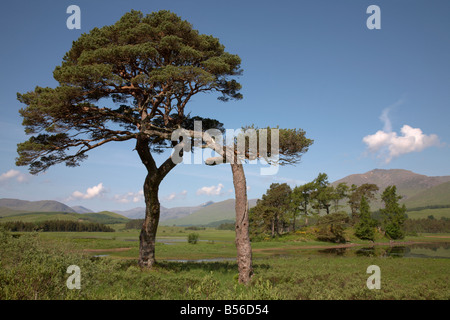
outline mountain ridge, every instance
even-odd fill
[[[375,183],[379,188],[377,199],[371,202],[371,209],[376,210],[382,206],[379,196],[388,185],[396,185],[398,194],[403,196],[401,202],[406,204],[408,208],[423,207],[435,205],[450,205],[450,176],[428,176],[403,169],[375,169],[361,174],[352,174],[330,183],[335,186],[341,182],[346,182],[350,187],[352,184],[359,185],[366,183]],[[164,225],[205,225],[219,221],[234,220],[235,214],[234,199],[229,199],[217,202],[209,201],[196,206],[189,206],[169,208],[161,206],[160,223]],[[52,200],[30,201],[7,198],[1,198],[0,203],[0,217],[3,217],[33,212],[61,212],[91,214],[96,214],[91,210],[81,206],[70,207],[60,202]],[[142,219],[145,215],[145,207],[138,207],[126,211],[116,210],[109,210],[130,219]],[[249,199],[249,207],[255,206],[257,199]]]
[[[60,202],[53,200],[48,200],[30,201],[17,199],[7,198],[0,198],[0,207],[4,207],[15,210],[22,211],[48,212],[65,212],[76,213],[76,211],[70,207]]]
[[[334,186],[342,182],[346,182],[350,187],[353,183],[358,186],[367,183],[372,183],[376,184],[381,192],[387,187],[391,185],[396,185],[399,194],[403,196],[405,200],[414,196],[426,190],[437,186],[443,183],[450,182],[450,176],[428,176],[416,173],[412,171],[403,169],[376,169],[360,174],[352,174],[347,176],[332,183]]]

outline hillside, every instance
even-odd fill
[[[103,212],[93,213],[88,213],[82,214],[83,218],[87,217],[87,218],[99,223],[108,224],[125,223],[130,219],[126,217],[117,213],[112,212],[108,211],[101,211]]]
[[[235,199],[229,199],[227,200],[211,204],[198,210],[191,214],[182,218],[165,220],[161,222],[161,225],[176,225],[180,226],[201,225],[205,225],[213,223],[218,221],[231,220],[235,220]],[[250,199],[249,202],[249,206],[250,208],[256,205],[256,199]]]
[[[0,222],[16,221],[31,222],[40,222],[48,220],[62,220],[79,221],[94,222],[104,224],[110,224],[125,223],[130,219],[116,213],[105,211],[97,213],[89,213],[81,214],[73,212],[32,212],[15,210],[3,207],[0,207]]]
[[[409,198],[404,201],[407,207],[411,208],[424,207],[431,205],[450,205],[450,181],[445,183],[441,184],[425,190]]]
[[[77,213],[83,214],[86,213],[91,213],[95,212],[91,210],[82,206],[72,206],[74,207],[70,207]]]
[[[447,200],[450,194],[448,189],[444,188],[440,191],[440,185],[450,182],[450,176],[431,177],[424,175],[415,173],[409,170],[397,169],[383,170],[385,169],[377,169],[361,174],[353,174],[336,181],[331,184],[336,185],[342,182],[346,182],[350,187],[353,183],[358,186],[367,183],[374,183],[379,187],[381,192],[387,187],[393,185],[397,186],[397,193],[403,197],[402,201],[409,207],[412,207],[421,201],[427,205],[440,204],[450,204]],[[373,209],[378,209],[382,203],[375,201],[372,205]],[[422,199],[414,202],[408,202],[413,198]],[[422,196],[421,195],[425,191],[429,192]],[[433,188],[438,187],[437,190]]]
[[[160,211],[160,221],[163,221],[171,219],[177,219],[191,214],[213,203],[210,201],[197,206],[187,207],[180,207],[168,208],[161,206]],[[145,207],[138,207],[125,211],[121,211],[117,210],[113,211],[116,212],[131,219],[143,219],[145,216]]]
[[[38,212],[70,212],[75,213],[75,210],[64,204],[57,201],[52,200],[30,201],[15,199],[2,198],[0,201],[0,207],[4,207],[15,210],[19,211]]]
[[[3,217],[20,214],[24,213],[28,213],[28,211],[20,210],[15,210],[10,208],[4,207],[0,207],[0,218]]]

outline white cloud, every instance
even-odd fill
[[[143,191],[141,190],[137,192],[130,192],[123,194],[117,194],[113,196],[113,200],[119,203],[131,203],[129,202],[137,203],[143,201],[144,201]]]
[[[199,195],[203,195],[213,196],[217,196],[222,194],[222,192],[221,192],[224,187],[223,184],[220,183],[216,186],[208,186],[210,187],[205,186],[197,190],[196,194]]]
[[[68,199],[91,199],[100,196],[106,192],[106,190],[103,185],[103,183],[99,183],[98,185],[88,188],[85,193],[78,191],[73,192],[70,198]]]
[[[187,194],[187,190],[183,190],[182,192],[178,193],[174,192],[163,198],[163,200],[167,201],[171,201],[176,200],[183,199],[185,198]]]
[[[18,182],[20,183],[25,182],[28,180],[29,176],[28,174],[21,173],[21,172],[17,170],[12,169],[0,175],[0,182],[7,181],[14,179]]]
[[[375,133],[376,134],[365,136],[362,141],[367,145],[369,152],[377,154],[379,158],[384,158],[385,162],[388,163],[394,158],[412,152],[420,152],[429,147],[433,146],[437,146],[440,144],[438,136],[434,134],[427,135],[419,128],[414,128],[408,125],[404,125],[401,129],[401,134],[399,135],[395,132],[388,132],[380,130]]]

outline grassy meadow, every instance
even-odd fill
[[[137,264],[139,248],[139,230],[123,230],[123,225],[114,225],[117,232],[56,232],[24,233],[0,232],[0,299],[165,299],[169,300],[188,299],[229,299],[233,300],[310,299],[439,299],[446,300],[450,298],[449,277],[450,259],[443,259],[379,256],[386,248],[380,245],[375,247],[373,255],[357,255],[355,250],[327,254],[326,249],[342,249],[339,245],[316,241],[307,233],[303,232],[276,239],[252,243],[255,274],[251,284],[247,287],[237,283],[237,266],[234,259],[236,255],[233,231],[211,229],[199,230],[188,230],[182,227],[161,227],[158,232],[157,257],[159,262],[156,268],[142,271]],[[65,284],[69,275],[66,271],[69,265],[78,265],[81,270],[81,290],[69,290]],[[365,284],[370,275],[365,272],[369,265],[378,265],[381,270],[381,290],[369,290]],[[448,242],[449,234],[424,234],[417,237],[407,237],[403,242]],[[186,241],[188,233],[199,233],[198,244],[190,244]],[[352,244],[362,248],[370,242],[352,240]],[[207,259],[203,262],[189,261]],[[442,255],[449,251],[442,249]]]

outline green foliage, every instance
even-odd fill
[[[350,206],[353,223],[357,223],[359,219],[358,210],[360,209],[362,196],[369,202],[375,198],[375,193],[379,190],[378,185],[365,183],[359,186],[353,185],[351,186],[350,191],[348,195],[348,203]]]
[[[322,241],[326,241],[338,243],[343,243],[347,241],[344,236],[344,232],[348,224],[350,219],[347,213],[343,212],[334,213],[320,217],[317,224],[318,226],[317,239]]]
[[[310,202],[312,198],[312,193],[315,188],[314,182],[310,182],[300,186],[296,186],[292,191],[291,196],[290,209],[292,210],[294,218],[299,213],[306,217],[310,214],[308,210],[309,208]]]
[[[141,12],[132,10],[121,17],[115,24],[94,29],[80,36],[65,55],[61,64],[55,68],[53,75],[59,86],[55,88],[37,86],[34,91],[17,95],[19,101],[27,106],[20,110],[26,133],[34,136],[17,146],[19,157],[15,160],[18,166],[28,166],[31,173],[39,173],[58,163],[64,163],[68,166],[76,166],[87,157],[87,152],[112,141],[123,141],[146,138],[145,142],[150,144],[154,151],[160,152],[162,147],[170,147],[170,131],[190,122],[184,111],[187,104],[194,95],[204,92],[218,92],[220,100],[241,99],[241,85],[233,78],[241,73],[239,56],[228,53],[218,39],[210,35],[201,34],[189,23],[170,11],[162,10],[144,16]]]
[[[44,221],[32,223],[33,222],[12,221],[1,223],[6,230],[18,232],[29,232],[33,231],[52,232],[114,232],[115,230],[110,227],[103,224],[87,222],[70,221],[60,220],[52,220],[48,221]]]
[[[213,299],[218,300],[325,300],[446,300],[450,298],[448,277],[449,259],[411,259],[371,256],[347,256],[343,259],[338,259],[325,255],[306,256],[297,254],[285,257],[266,258],[254,262],[255,275],[248,286],[237,284],[237,266],[235,262],[186,263],[178,262],[159,262],[153,270],[144,270],[138,267],[136,260],[128,259],[91,258],[81,253],[79,247],[54,238],[53,234],[27,233],[17,238],[0,228],[0,300],[143,300]],[[374,264],[380,266],[382,273],[382,290],[370,290],[365,286],[368,276],[366,272],[367,266]],[[66,271],[69,265],[78,265],[81,270],[81,290],[70,290],[65,286],[69,275]],[[188,244],[180,244],[185,253]],[[165,247],[175,249],[176,245]]]
[[[355,234],[358,238],[368,240],[374,241],[375,237],[375,228],[377,223],[371,216],[369,204],[365,197],[363,195],[360,202],[360,206],[359,221],[357,225],[356,223],[355,230]]]
[[[220,224],[217,228],[217,230],[233,230],[234,232],[235,228],[235,223],[224,223]]]
[[[317,177],[313,182],[315,187],[313,193],[312,191],[312,196],[315,209],[317,209],[317,213],[320,214],[320,209],[325,209],[327,214],[331,213],[330,212],[331,201],[333,197],[333,188],[329,184],[328,177],[326,173],[320,173]]]
[[[402,229],[404,223],[406,219],[406,208],[404,203],[400,208],[399,201],[402,197],[397,195],[396,186],[388,186],[384,191],[381,197],[384,203],[384,208],[380,210],[383,220],[384,229],[388,237],[392,239],[402,239],[405,235]]]
[[[426,218],[418,219],[406,219],[403,227],[404,231],[408,233],[450,233],[450,219],[442,217],[441,219],[432,219]]]
[[[186,227],[185,230],[204,230],[207,228],[203,227],[193,226],[188,226],[190,227]]]
[[[193,244],[197,244],[199,238],[199,234],[197,233],[190,233],[188,236],[188,243]]]
[[[286,183],[280,184],[274,182],[263,196],[261,200],[258,200],[256,206],[249,210],[250,232],[253,235],[262,234],[269,234],[273,237],[282,233],[289,223],[289,218],[287,214],[289,210],[291,189]]]
[[[276,127],[274,128],[269,127],[261,128],[252,125],[250,126],[244,126],[242,129],[245,134],[244,138],[245,144],[244,150],[247,155],[246,157],[252,159],[261,158],[265,160],[269,163],[275,162],[278,165],[290,165],[298,163],[301,159],[301,156],[309,150],[309,148],[314,142],[313,140],[306,137],[306,132],[302,129],[288,129]],[[272,144],[272,131],[277,129],[278,133],[277,147],[278,151],[278,159],[273,162],[271,151],[273,149]],[[260,150],[262,137],[264,137],[264,150]],[[253,148],[249,146],[252,138],[255,143]],[[240,137],[238,136],[236,140]]]

